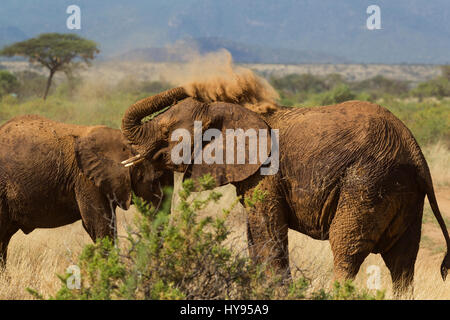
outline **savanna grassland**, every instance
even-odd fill
[[[422,81],[400,80],[378,75],[373,77],[351,81],[339,74],[314,75],[310,74],[290,74],[281,76],[267,75],[267,80],[279,92],[279,104],[294,107],[307,107],[336,103],[355,99],[376,102],[388,108],[410,128],[425,153],[432,175],[439,205],[448,227],[450,229],[450,68],[446,67],[430,79]],[[134,77],[132,72],[111,82],[107,68],[97,67],[96,71],[107,77],[80,76],[70,79],[60,78],[52,88],[46,102],[40,97],[46,80],[42,74],[29,70],[15,70],[12,74],[14,79],[3,74],[0,78],[0,125],[14,116],[25,114],[38,114],[58,121],[88,125],[101,124],[116,128],[120,127],[121,117],[126,108],[137,100],[164,90],[172,86],[170,77],[157,80]],[[25,236],[20,230],[11,240],[6,271],[0,274],[0,299],[30,299],[34,297],[25,288],[33,288],[45,296],[52,295],[62,286],[55,274],[63,274],[68,265],[77,264],[77,258],[85,245],[92,243],[79,222],[70,225],[56,229],[36,230]],[[450,280],[444,283],[440,277],[439,268],[445,249],[445,240],[427,202],[424,211],[421,245],[416,265],[415,286],[415,299],[450,299]],[[310,280],[314,289],[331,287],[333,279],[331,250],[327,241],[317,241],[295,232],[289,232],[292,269],[295,277],[304,277]],[[379,266],[381,271],[381,288],[386,290],[386,297],[391,299],[391,283],[389,273],[379,255],[371,255],[363,264],[355,282],[358,287],[365,287],[371,265]],[[228,219],[233,232],[233,247],[244,251],[246,241],[243,208],[239,206]],[[127,212],[118,209],[119,242],[125,237],[127,228],[133,222],[136,211],[132,208]],[[222,201],[202,211],[209,213],[218,211],[232,202],[235,195],[232,185],[221,189],[223,196]]]

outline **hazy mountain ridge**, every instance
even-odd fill
[[[226,49],[231,53],[234,61],[240,63],[264,63],[287,64],[298,64],[314,62],[317,63],[344,63],[349,62],[344,58],[325,53],[302,50],[285,49],[281,48],[274,49],[266,47],[241,43],[218,38],[200,38],[198,39],[193,39],[189,41],[189,46],[201,54],[217,51],[221,49]],[[169,46],[162,48],[158,47],[134,49],[113,58],[126,61],[170,62],[184,62],[188,59],[183,50],[175,50]]]
[[[0,47],[4,46],[5,45],[19,41],[26,40],[27,36],[23,31],[16,27],[12,26],[0,26]]]

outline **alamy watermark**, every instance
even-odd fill
[[[273,175],[277,173],[279,168],[279,129],[270,129],[270,155],[267,149],[269,142],[267,129],[249,129],[245,130],[241,129],[226,129],[225,138],[220,130],[216,129],[209,129],[202,133],[202,121],[194,121],[194,140],[193,144],[194,148],[193,157],[191,148],[192,144],[190,131],[182,128],[176,129],[171,136],[171,142],[180,141],[171,151],[171,159],[174,164],[191,164],[193,159],[193,164],[246,164],[246,155],[248,151],[248,164],[255,164],[270,165],[267,167],[264,166],[260,168],[261,175]],[[248,150],[246,147],[246,139],[248,139]],[[203,142],[209,142],[204,148]],[[224,146],[226,146],[226,154],[224,155]]]
[[[371,290],[380,290],[381,286],[381,270],[379,266],[375,265],[369,265],[366,270],[366,274],[369,274],[368,278],[366,282],[367,288]]]
[[[80,289],[81,287],[81,273],[80,268],[76,265],[71,265],[66,269],[66,273],[71,275],[66,279],[66,284],[67,288],[72,290],[75,289]]]
[[[71,15],[66,19],[66,25],[69,30],[80,30],[81,28],[81,10],[79,6],[75,5],[71,5],[67,7],[66,12],[66,13]]]
[[[367,18],[366,23],[367,29],[372,30],[381,29],[381,10],[379,6],[377,5],[371,5],[367,7],[366,12],[366,13],[371,15]]]

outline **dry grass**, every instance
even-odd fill
[[[423,151],[430,168],[431,174],[433,179],[433,183],[435,188],[450,186],[450,151],[445,143],[441,142],[437,142],[436,144],[426,147]]]
[[[38,229],[27,235],[24,234],[20,231],[12,237],[8,250],[8,258],[6,271],[0,274],[0,300],[23,299],[30,299],[34,298],[26,291],[26,287],[34,289],[46,296],[53,295],[61,287],[61,283],[56,274],[64,274],[68,266],[76,264],[77,257],[81,252],[82,248],[87,244],[92,243],[90,238],[83,228],[80,221],[76,223],[55,229]],[[127,212],[118,209],[118,222],[119,236],[126,235],[127,225],[131,223],[135,213],[132,208]]]
[[[53,294],[60,286],[60,281],[54,274],[63,274],[66,268],[74,263],[83,246],[91,242],[90,238],[83,229],[80,222],[71,225],[55,229],[46,229],[36,230],[28,235],[18,232],[12,239],[10,245],[6,272],[0,274],[0,299],[32,299],[31,295],[26,292],[25,288],[29,287],[37,290],[45,295]],[[433,222],[434,217],[430,217],[424,225],[423,231],[424,235],[416,264],[415,287],[415,299],[450,299],[450,280],[444,283],[440,276],[439,269],[442,259],[443,253],[441,249],[446,246],[441,232]],[[302,269],[302,274],[310,279],[314,289],[331,287],[333,279],[333,271],[332,254],[328,241],[322,241],[314,240],[297,232],[290,231],[289,235],[291,264],[294,276],[301,276],[297,268]],[[450,181],[449,166],[450,152],[441,143],[426,149],[425,153],[431,168],[433,177],[438,190],[437,195],[443,215],[450,219],[450,194],[448,186]],[[365,287],[368,277],[367,270],[370,265],[376,265],[380,267],[382,288],[386,289],[386,298],[392,298],[390,275],[382,260],[380,255],[370,255],[363,264],[356,279],[356,284],[361,287]],[[245,217],[244,210],[240,205],[232,213],[230,226],[233,231],[230,245],[240,251],[246,249]],[[218,191],[223,194],[223,198],[216,206],[207,208],[206,212],[210,213],[219,208],[229,207],[235,196],[234,186],[225,186]],[[118,209],[119,235],[124,235],[126,228],[132,221],[135,213],[131,209],[127,212]]]
[[[333,281],[333,264],[331,248],[328,241],[314,240],[306,236],[291,230],[289,234],[291,265],[296,266],[301,266],[305,275],[312,280],[313,287],[316,289],[325,288],[330,288]],[[420,248],[415,268],[415,280],[414,299],[450,299],[450,281],[443,282],[439,270],[443,253],[432,255],[427,248]],[[389,271],[386,267],[380,255],[371,254],[363,263],[355,280],[355,284],[361,288],[366,288],[369,277],[369,266],[374,265],[380,267],[381,283],[381,289],[385,290],[387,299],[392,299],[392,285]],[[443,243],[443,236],[441,235]]]

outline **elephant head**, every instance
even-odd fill
[[[137,165],[131,168],[125,168],[120,162],[132,156],[137,153],[118,130],[102,126],[96,127],[92,127],[82,135],[75,138],[75,155],[77,164],[82,173],[98,187],[101,191],[105,195],[123,209],[127,210],[132,202],[131,197],[132,191],[143,199],[156,205],[162,196],[162,190],[161,186],[171,184],[172,174],[169,172],[158,171],[147,161],[143,161]]]
[[[237,136],[228,136],[238,133],[255,133],[258,140],[261,130],[271,130],[266,122],[257,114],[238,104],[219,102],[205,103],[189,97],[185,90],[181,87],[172,89],[142,100],[129,107],[124,116],[122,123],[122,131],[124,135],[137,149],[138,155],[122,163],[128,166],[138,163],[144,158],[160,164],[163,168],[186,173],[185,177],[196,179],[207,173],[211,174],[218,185],[242,181],[255,173],[268,158],[268,154],[255,149],[255,144],[251,142],[249,136],[245,136],[240,145]],[[271,144],[270,136],[266,135],[263,144],[257,143],[258,149],[263,147],[267,151]],[[178,162],[174,160],[174,153],[178,154],[180,149],[188,161]],[[149,121],[142,123],[143,119],[150,115],[154,116]],[[200,152],[204,156],[201,161],[198,156]],[[229,139],[233,140],[233,145],[227,143]],[[256,160],[251,152],[258,154]],[[188,132],[188,138],[181,133]],[[205,158],[205,154],[210,155],[209,160]],[[200,136],[200,142],[196,137]],[[180,148],[182,142],[184,147]]]

